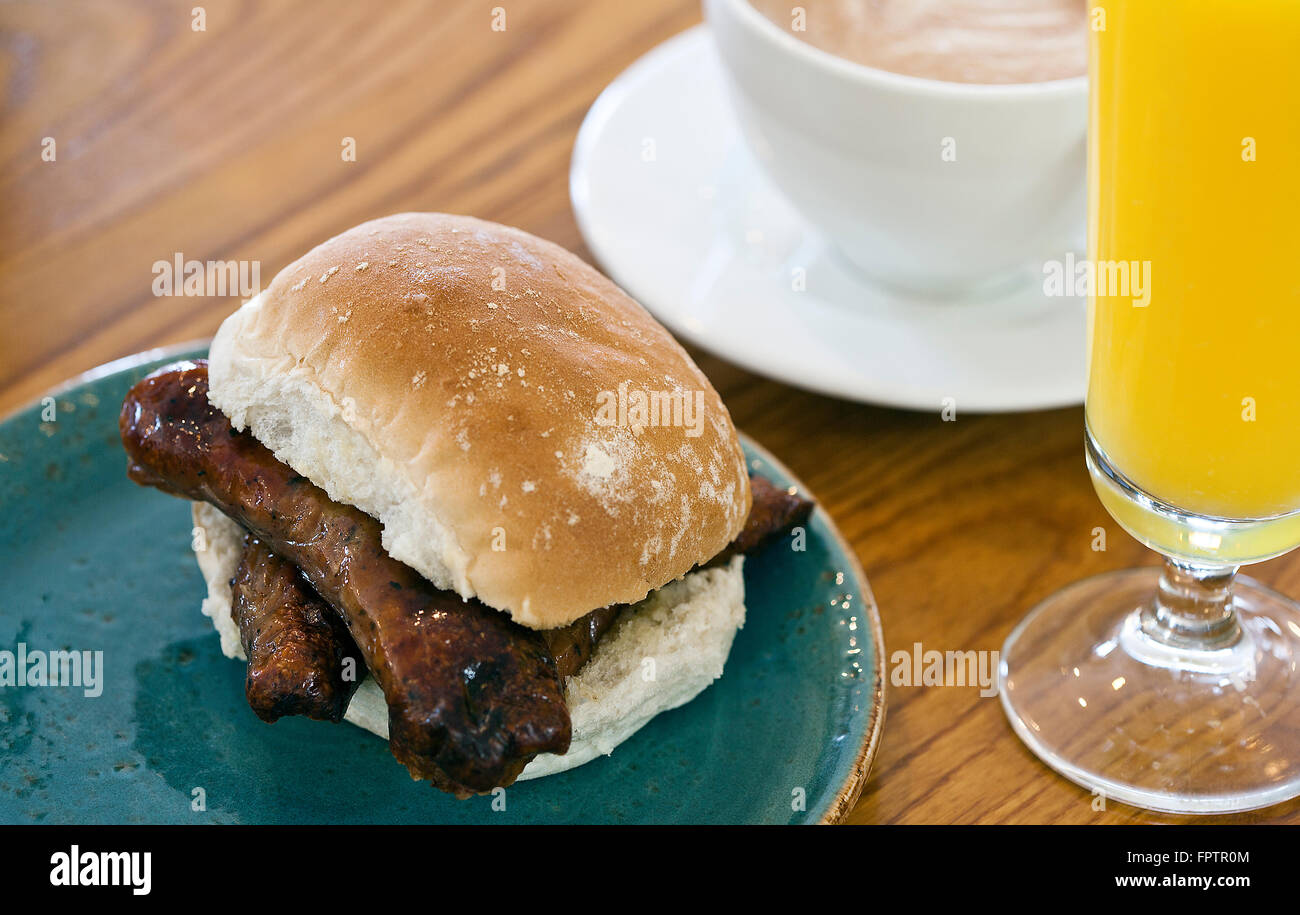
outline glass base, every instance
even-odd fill
[[[1003,707],[1015,731],[1037,756],[1065,777],[1109,799],[1157,811],[1201,814],[1259,809],[1300,795],[1300,605],[1243,575],[1231,585],[1240,632],[1233,643],[1212,651],[1168,646],[1143,631],[1142,608],[1151,603],[1160,581],[1160,567],[1106,573],[1071,585],[1037,605],[1009,636],[1000,655],[999,689]]]

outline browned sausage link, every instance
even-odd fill
[[[741,533],[725,550],[703,567],[710,568],[724,563],[739,553],[753,551],[770,539],[807,519],[814,503],[776,487],[764,477],[752,476],[753,506]],[[541,632],[550,655],[555,661],[559,678],[563,681],[576,674],[591,658],[599,641],[612,627],[628,605],[615,605],[596,610],[566,626]]]
[[[775,537],[806,521],[814,508],[814,503],[777,486],[763,476],[751,475],[750,480],[753,498],[751,510],[739,535],[716,556],[702,567],[709,568],[725,563],[738,554],[753,552]]]
[[[207,364],[182,363],[143,379],[127,395],[120,418],[120,432],[131,462],[129,474],[137,482],[212,503],[301,570],[316,591],[340,613],[388,702],[391,752],[416,776],[459,795],[510,784],[530,759],[542,752],[564,753],[571,737],[571,723],[555,667],[539,634],[514,624],[502,613],[436,588],[381,549],[379,522],[357,509],[331,501],[323,491],[279,461],[249,434],[233,432],[226,418],[207,403]]]
[[[574,675],[590,659],[599,640],[612,626],[627,605],[614,605],[591,612],[567,626],[541,632],[548,650],[556,664],[559,675],[562,680]]]
[[[338,614],[310,588],[295,566],[273,553],[265,544],[249,534],[245,538],[240,564],[232,582],[231,616],[240,629],[241,641],[247,658],[246,695],[251,709],[268,723],[287,715],[302,715],[317,720],[340,721],[367,670],[356,646]]]

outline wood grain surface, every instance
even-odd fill
[[[156,297],[151,264],[179,253],[199,260],[260,260],[263,281],[313,245],[362,220],[402,210],[445,210],[514,224],[589,256],[576,227],[566,187],[576,129],[600,90],[639,55],[700,19],[697,0],[539,0],[387,2],[209,2],[205,31],[192,30],[194,2],[47,2],[0,3],[0,327],[0,415],[95,364],[154,346],[210,336],[237,298]],[[801,392],[696,353],[742,428],[774,452],[813,488],[862,559],[881,609],[887,649],[994,650],[1034,603],[1081,576],[1155,561],[1112,522],[1093,494],[1083,463],[1081,409],[959,418],[855,405]],[[982,698],[975,687],[890,687],[884,735],[871,777],[850,823],[1074,823],[1203,820],[1148,814],[1113,802],[1097,811],[1090,795],[1047,770],[1013,736],[996,698]],[[1250,572],[1285,593],[1300,594],[1300,557],[1283,557]],[[1300,821],[1300,804],[1294,803],[1217,821]],[[506,8],[506,31],[491,30],[491,7]],[[1109,550],[1092,550],[1094,527],[1107,529]],[[356,162],[341,157],[345,137],[356,139]],[[45,137],[55,139],[56,161],[41,158]]]

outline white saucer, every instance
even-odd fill
[[[776,191],[745,148],[725,94],[724,76],[707,28],[701,25],[673,38],[639,59],[604,90],[586,117],[577,138],[570,176],[571,198],[584,240],[607,273],[680,337],[755,372],[828,395],[891,406],[938,411],[952,398],[959,413],[1040,409],[1081,403],[1085,384],[1085,299],[1046,297],[1041,276],[1029,273],[1006,289],[968,301],[918,299],[874,286],[840,260]],[[806,289],[795,291],[796,269],[805,270]]]

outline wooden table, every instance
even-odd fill
[[[264,281],[315,243],[362,220],[402,210],[446,210],[514,224],[587,256],[570,209],[566,178],[576,130],[600,89],[643,52],[699,20],[697,0],[509,0],[505,32],[491,29],[491,2],[209,2],[204,32],[191,29],[194,1],[103,4],[50,2],[0,6],[0,74],[4,88],[0,140],[0,414],[70,375],[137,350],[210,335],[238,299],[155,297],[151,264],[174,257],[260,260]],[[1035,602],[1077,578],[1154,559],[1119,530],[1095,499],[1083,465],[1081,409],[958,419],[856,405],[807,394],[697,354],[742,428],[772,450],[809,484],[859,553],[880,605],[888,649],[993,650]],[[1013,736],[997,701],[971,688],[890,687],[885,732],[870,781],[849,819],[855,823],[1135,822],[1173,820],[1116,804],[1097,812],[1089,794],[1046,770]],[[1299,557],[1263,564],[1251,573],[1287,593],[1300,594]],[[1229,820],[1300,820],[1300,804],[1294,803]],[[1109,550],[1093,552],[1093,530],[1107,529]],[[342,161],[344,137],[356,139],[356,162]],[[54,137],[56,161],[41,158],[44,137]]]

